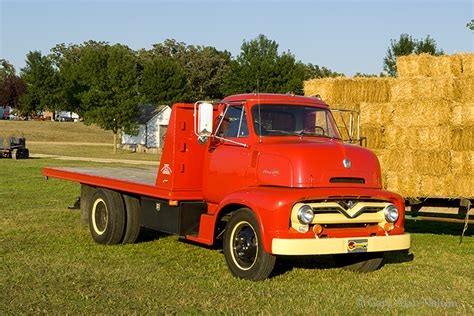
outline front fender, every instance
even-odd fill
[[[290,225],[290,218],[291,210],[294,204],[303,201],[315,200],[346,196],[366,196],[374,199],[390,201],[402,210],[399,221],[395,224],[403,233],[403,227],[404,207],[403,198],[397,194],[383,190],[359,188],[306,188],[262,187],[250,187],[233,192],[230,194],[218,205],[216,213],[217,217],[221,211],[231,204],[238,204],[243,205],[251,209],[257,217],[259,223],[263,246],[266,252],[272,253],[272,240],[275,238],[287,238]],[[304,238],[302,235],[296,238]]]

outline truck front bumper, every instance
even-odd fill
[[[272,254],[279,255],[316,255],[339,254],[367,252],[379,252],[388,251],[405,250],[410,248],[410,234],[402,234],[404,235],[383,236],[344,238],[338,238],[292,239],[274,238],[272,241]]]

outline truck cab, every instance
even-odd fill
[[[372,271],[381,266],[384,252],[410,249],[410,236],[404,232],[404,199],[398,194],[382,190],[381,171],[377,157],[369,150],[343,141],[329,106],[317,98],[276,94],[242,94],[228,97],[218,102],[197,102],[193,104],[177,104],[173,106],[161,161],[153,184],[137,185],[137,180],[117,182],[103,176],[99,182],[96,172],[44,170],[44,174],[81,182],[86,189],[80,206],[87,215],[94,240],[103,243],[111,243],[109,239],[102,238],[105,229],[112,229],[109,218],[114,207],[127,215],[117,225],[130,229],[126,219],[135,218],[133,226],[143,226],[180,235],[189,240],[212,246],[219,239],[223,241],[224,256],[230,271],[237,277],[260,281],[270,276],[278,256],[333,255],[338,266],[362,272]],[[106,195],[95,192],[104,188],[119,194],[107,204]],[[115,237],[114,243],[120,242],[120,237]],[[65,174],[75,172],[76,176]]]

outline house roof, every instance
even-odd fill
[[[168,107],[168,105],[159,105],[151,104],[147,103],[149,104],[143,104],[138,106],[139,116],[137,119],[137,123],[142,124],[146,124],[148,121]]]

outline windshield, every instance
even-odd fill
[[[252,108],[252,118],[255,131],[258,136],[310,136],[335,138],[340,139],[340,136],[331,113],[328,109],[290,104],[262,104],[259,106],[255,104]]]

